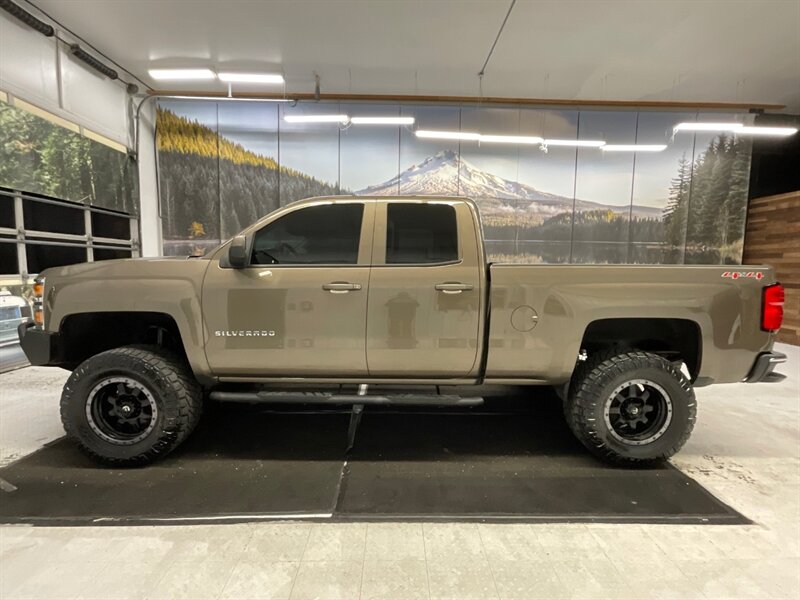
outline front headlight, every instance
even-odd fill
[[[44,296],[45,278],[40,276],[34,279],[33,290],[33,319],[37,327],[42,328],[44,327],[44,319],[43,304]]]

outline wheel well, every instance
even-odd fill
[[[685,363],[693,380],[698,376],[702,355],[702,340],[699,326],[696,322],[683,319],[657,318],[622,318],[618,319],[605,319],[591,322],[585,331],[581,347],[590,353],[612,346],[617,346],[621,349],[635,349],[655,353],[673,361],[679,360]]]
[[[62,363],[69,368],[73,368],[91,356],[113,348],[135,344],[152,344],[167,348],[185,357],[185,352],[177,324],[172,317],[164,313],[146,312],[99,312],[68,315],[61,321],[59,341]]]

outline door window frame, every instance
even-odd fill
[[[373,203],[376,208],[374,217],[375,221],[372,254],[373,259],[372,266],[397,268],[412,267],[437,267],[463,264],[464,253],[462,237],[460,233],[461,227],[459,209],[462,203],[457,201],[421,199],[417,198],[400,199],[392,198],[390,199],[380,199]],[[457,247],[457,258],[452,260],[435,262],[397,263],[386,263],[386,248],[388,229],[388,204],[419,204],[446,205],[452,207],[455,219]]]
[[[369,202],[364,199],[330,199],[311,202],[296,206],[289,205],[265,217],[240,234],[246,236],[248,241],[247,250],[248,262],[244,269],[258,269],[265,270],[295,268],[346,268],[367,267],[371,265],[373,242],[375,211],[374,203]],[[315,207],[340,204],[360,204],[363,209],[357,259],[355,263],[344,264],[340,263],[294,263],[256,264],[252,262],[252,254],[253,246],[257,233],[266,227],[291,213]],[[220,266],[224,268],[223,262],[226,262],[228,244],[224,245],[219,256]]]

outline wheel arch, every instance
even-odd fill
[[[88,358],[110,349],[137,344],[147,344],[161,347],[173,352],[187,361],[196,377],[205,371],[205,365],[186,343],[186,338],[175,318],[168,313],[149,311],[104,311],[102,312],[82,312],[65,315],[59,323],[59,345],[61,361],[64,366],[73,368]]]
[[[654,353],[672,361],[680,360],[686,364],[692,382],[697,379],[702,363],[702,334],[700,325],[696,322],[688,319],[672,318],[655,318],[651,317],[639,318],[609,318],[592,321],[587,326],[582,337],[581,348],[589,353],[597,352],[610,347],[618,347],[621,352],[627,349],[634,349]]]

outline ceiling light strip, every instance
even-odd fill
[[[737,135],[758,135],[784,137],[793,135],[798,132],[798,128],[792,127],[779,127],[757,126],[745,126],[733,132]]]
[[[355,116],[350,118],[350,122],[353,124],[386,125],[412,125],[415,121],[415,117],[363,117]]]
[[[592,147],[599,148],[604,146],[606,142],[602,140],[577,140],[555,139],[545,139],[542,145],[549,146],[583,147]]]

